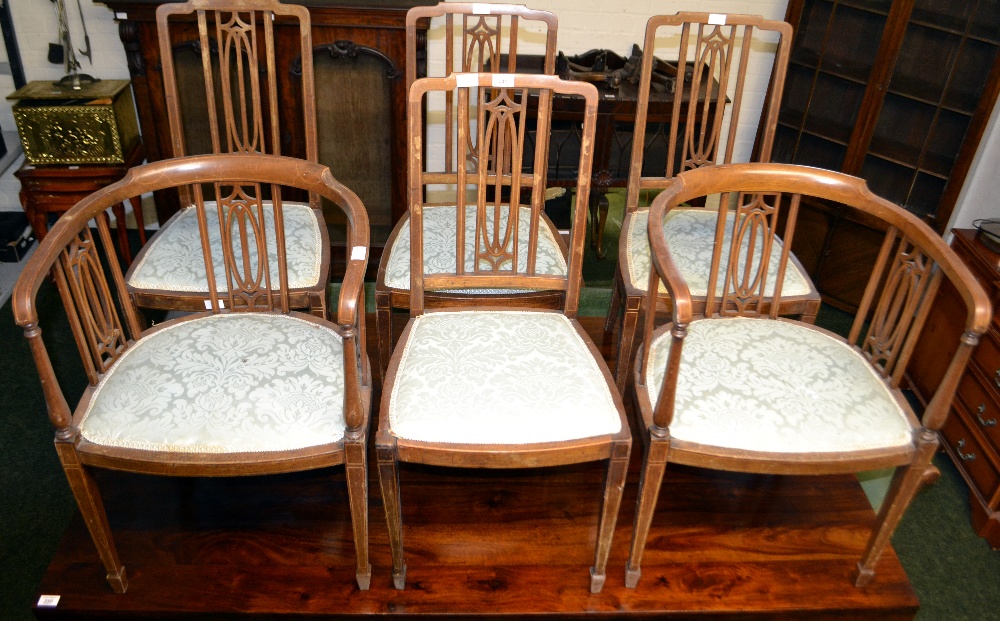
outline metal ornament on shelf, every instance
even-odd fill
[[[75,49],[72,42],[64,0],[54,0],[57,7],[59,37],[64,49],[64,66],[66,73],[65,77],[53,83],[61,88],[76,90],[81,90],[85,85],[92,84],[101,80],[90,75],[79,72],[81,65],[77,58]],[[83,27],[86,49],[78,51],[89,59],[92,65],[92,54],[89,37],[87,32],[80,0],[77,1],[81,22]]]

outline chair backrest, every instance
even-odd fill
[[[598,94],[593,84],[560,80],[556,76],[470,73],[416,80],[409,93],[410,178],[411,314],[423,313],[425,290],[485,289],[565,290],[565,313],[575,316],[579,299],[586,210],[576,210],[567,261],[564,256],[543,258],[538,251],[542,241],[560,245],[558,233],[543,214],[545,173],[524,172],[525,143],[532,119],[537,136],[548,136],[551,119],[551,97],[555,94],[583,99],[584,117],[576,189],[577,204],[586,204],[589,195]],[[458,160],[468,163],[451,172],[431,172],[424,166],[424,125],[420,113],[425,97],[438,91],[457,100]],[[434,227],[452,231],[455,237],[450,263],[424,267],[424,222],[433,207],[424,200],[425,191],[431,186],[450,188],[452,195],[435,203],[452,207],[449,211],[436,210],[435,215],[449,214],[450,219]],[[476,133],[475,144],[482,145],[484,165],[476,165],[465,158],[470,143],[466,135],[469,128]],[[533,171],[545,171],[545,149],[535,149]],[[544,269],[543,264],[564,261],[565,270]],[[518,211],[518,217],[512,217],[513,205]],[[471,115],[478,115],[475,123],[470,123]],[[530,205],[522,203],[530,194]]]
[[[325,166],[279,155],[201,155],[164,160],[131,169],[124,179],[85,198],[58,220],[27,264],[14,290],[14,317],[27,335],[44,384],[53,422],[62,429],[68,422],[55,419],[54,411],[67,412],[40,335],[35,294],[51,272],[58,288],[90,383],[94,385],[142,333],[139,316],[126,289],[119,262],[105,258],[116,255],[105,210],[129,197],[176,187],[187,187],[197,210],[203,255],[207,266],[211,312],[289,312],[282,194],[294,191],[314,193],[338,205],[348,219],[347,242],[352,251],[339,300],[337,322],[351,331],[355,343],[345,343],[345,350],[363,340],[363,286],[369,240],[368,216],[358,197],[335,180]],[[210,232],[202,185],[214,186],[221,215]],[[208,239],[217,232],[224,250],[225,274],[215,274]],[[229,290],[219,293],[216,283],[224,278]],[[96,235],[90,227],[96,218]]]
[[[650,291],[655,293],[663,280],[673,301],[674,343],[679,351],[685,327],[693,318],[691,293],[677,270],[662,222],[671,209],[689,201],[716,196],[722,204],[736,203],[735,216],[727,220],[725,210],[719,210],[713,264],[724,250],[730,258],[723,273],[726,280],[720,294],[709,297],[705,316],[752,316],[776,319],[798,211],[802,202],[823,202],[857,210],[885,231],[880,253],[870,276],[861,303],[845,341],[860,350],[875,370],[894,388],[898,388],[943,276],[948,278],[966,303],[965,331],[943,382],[927,408],[923,426],[937,430],[944,422],[953,392],[972,349],[988,326],[992,313],[985,291],[962,261],[929,226],[902,208],[870,193],[863,179],[824,170],[790,164],[732,164],[681,172],[652,203],[648,228],[654,268],[650,274]],[[773,256],[778,218],[787,219],[781,254]],[[647,344],[654,330],[655,313],[647,313],[644,329]],[[774,278],[773,301],[765,301],[764,289],[768,280]],[[733,230],[731,245],[721,243],[726,226]],[[668,371],[666,384],[677,379]],[[717,291],[710,282],[708,292]]]
[[[641,190],[664,188],[675,174],[697,167],[733,162],[745,101],[754,90],[762,88],[757,82],[770,63],[770,83],[764,104],[767,108],[756,157],[758,161],[769,162],[792,39],[792,27],[785,22],[768,20],[758,16],[681,12],[675,15],[651,16],[646,28],[628,183],[627,209],[637,208]],[[673,89],[672,102],[667,110],[651,113],[653,81],[659,89]],[[757,120],[756,110],[750,109],[750,117]],[[728,131],[723,134],[728,110]],[[664,63],[657,60],[656,55],[666,56]],[[772,60],[770,49],[777,41]],[[719,156],[724,137],[726,146]],[[657,46],[657,40],[670,44]]]
[[[156,12],[159,46],[173,156],[209,153],[256,153],[281,155],[281,132],[300,131],[291,125],[300,114],[279,114],[289,99],[301,104],[307,161],[318,162],[318,155],[310,14],[305,7],[281,3],[276,0],[190,0],[183,3],[161,3]],[[274,19],[298,21],[300,35],[293,41],[299,48],[301,71],[297,76],[278,72],[275,61],[276,47],[289,42],[275,40]]]
[[[556,58],[557,17],[551,12],[530,9],[522,5],[442,2],[434,6],[417,6],[408,11],[406,21],[406,79],[407,91],[418,77],[446,77],[454,73],[496,72],[515,73],[517,69],[518,44],[524,25],[536,24],[541,28],[544,39],[544,51],[541,72],[548,75],[554,74]],[[440,74],[432,70],[438,66],[425,56],[418,56],[418,24],[427,20],[432,29],[439,18],[443,18],[445,56]],[[444,171],[454,171],[453,156],[456,127],[455,109],[458,103],[452,98],[444,98],[445,159]],[[479,157],[474,143],[470,143],[466,152],[470,161]],[[471,131],[466,133],[472,141],[475,135]]]

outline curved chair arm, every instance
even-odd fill
[[[101,270],[97,245],[89,236],[88,222],[96,218],[106,254],[113,248],[107,224],[106,209],[130,197],[174,187],[216,183],[253,183],[292,187],[327,198],[342,209],[348,219],[347,240],[350,247],[363,249],[349,264],[342,288],[337,320],[344,330],[351,352],[360,346],[354,342],[363,323],[358,306],[363,297],[363,276],[366,268],[370,233],[367,213],[359,197],[335,180],[326,166],[290,157],[254,154],[193,156],[155,162],[131,169],[123,179],[83,199],[58,220],[28,262],[12,293],[15,322],[24,329],[41,378],[50,418],[60,433],[71,434],[71,411],[57,383],[51,362],[41,339],[36,302],[37,291],[48,274],[53,274],[69,315],[91,384],[96,384],[98,377],[141,333],[137,313],[125,291],[124,277],[116,261],[109,261],[109,268],[130,339],[126,338],[112,301],[111,286],[106,282],[84,282],[89,291],[72,291],[62,264],[68,261],[67,246],[74,246],[79,254],[89,254],[88,277]],[[113,345],[110,352],[87,346],[80,318],[73,306],[74,299],[82,295],[89,305],[91,289],[99,290],[101,306],[95,311],[100,315],[97,329],[111,334]],[[349,393],[361,395],[360,387],[350,385],[359,375],[352,373],[362,357],[356,354],[345,357]],[[81,233],[89,238],[79,244]],[[357,417],[348,412],[349,422]]]

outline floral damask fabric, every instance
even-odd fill
[[[456,230],[456,208],[452,206],[427,206],[423,210],[424,230],[423,243],[425,274],[454,272],[457,239]],[[393,244],[386,268],[385,283],[390,288],[405,290],[410,289],[410,218],[406,217]],[[539,228],[539,235],[536,259],[536,273],[544,275],[566,275],[567,263],[549,227],[542,224]],[[518,271],[523,274],[527,267],[527,250],[530,227],[530,208],[521,206],[518,227]],[[473,268],[476,206],[466,207],[465,234],[465,269],[471,272]],[[492,227],[493,223],[492,210],[487,209],[487,226]],[[506,227],[507,211],[501,214],[501,227]],[[509,261],[504,269],[510,269]],[[488,292],[480,289],[480,293]]]
[[[402,355],[390,401],[388,414],[392,433],[401,438],[432,442],[509,444],[551,442],[617,433],[621,427],[620,418],[601,368],[568,318],[558,313],[515,311],[430,312],[415,319]]]
[[[79,427],[84,438],[100,445],[160,451],[207,453],[255,452],[288,450],[340,441],[345,431],[343,341],[333,329],[286,315],[239,313],[216,315],[178,323],[140,339],[115,363],[98,386]]]
[[[911,426],[884,382],[857,352],[841,341],[816,330],[784,321],[750,318],[712,318],[690,322],[682,350],[671,436],[686,441],[753,451],[792,452],[831,452],[902,446],[911,442]],[[662,385],[669,354],[671,337],[668,331],[654,341],[647,384],[650,400],[655,405]]]
[[[182,209],[174,221],[152,240],[142,259],[133,272],[128,282],[132,288],[192,292],[208,292],[207,278],[195,206]],[[322,240],[316,215],[309,206],[299,203],[282,203],[285,230],[287,270],[290,288],[304,288],[316,286],[320,280],[321,245]],[[221,293],[227,289],[217,205],[207,201],[205,206],[217,288]],[[278,269],[273,210],[268,202],[265,211],[265,230],[272,287],[277,289]],[[243,251],[237,236],[235,242],[236,257]]]
[[[691,295],[702,297],[707,295],[718,212],[712,209],[696,208],[670,210],[665,217],[664,228],[671,258],[688,285]],[[644,292],[647,288],[651,266],[650,249],[647,227],[650,209],[641,209],[632,213],[629,224],[627,241],[628,273],[634,286]],[[796,296],[809,294],[811,289],[808,279],[790,259],[782,288],[782,296]],[[771,252],[765,288],[765,295],[773,295],[781,252],[781,243],[777,238]],[[727,218],[720,264],[724,268],[728,262],[735,214],[731,212]],[[762,249],[758,243],[754,257],[755,266],[761,261]],[[724,283],[721,277],[716,284],[716,295],[721,295]],[[668,293],[662,281],[659,288],[662,294]]]

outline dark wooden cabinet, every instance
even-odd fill
[[[407,166],[405,108],[405,15],[410,6],[435,3],[431,0],[297,0],[310,10],[314,56],[320,162],[329,166],[336,177],[359,195],[369,212],[372,229],[371,266],[377,266],[382,247],[396,221],[406,210]],[[119,17],[119,33],[127,56],[142,133],[150,162],[170,157],[171,151],[154,10],[165,0],[101,0]],[[302,110],[301,103],[294,100],[299,92],[296,73],[300,71],[296,28],[283,29],[279,21],[275,27],[276,37],[296,36],[295,45],[280,46],[276,63],[288,86],[278,84],[283,109]],[[282,132],[282,154],[303,157],[305,150],[301,118],[290,117]],[[328,219],[334,268],[343,264],[345,253],[340,224],[332,217]],[[177,197],[169,192],[156,195],[157,217],[163,223],[178,209]],[[186,50],[185,28],[173,33],[175,58]],[[424,37],[417,37],[422,49]]]
[[[864,178],[873,192],[909,209],[943,234],[1000,90],[1000,0],[790,0],[786,17],[796,30],[772,156],[772,160],[837,170]],[[848,309],[855,309],[862,293],[862,274],[868,275],[882,238],[854,213],[822,205],[812,205],[809,213],[800,215],[794,250],[829,303]]]
[[[1000,549],[1000,254],[985,247],[977,238],[975,230],[955,230],[952,246],[990,295],[994,310],[993,320],[989,330],[982,338],[959,384],[949,417],[941,433],[942,443],[969,485],[973,525],[977,533],[988,540],[992,547]],[[908,370],[908,378],[914,391],[922,399],[934,392],[944,375],[946,362],[954,351],[965,319],[965,305],[954,288],[943,285],[939,291]]]

